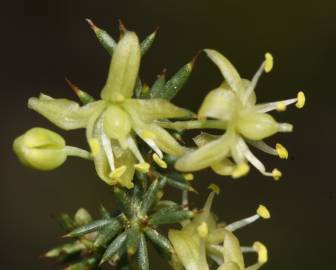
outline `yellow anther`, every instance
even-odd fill
[[[142,135],[144,139],[154,139],[156,137],[154,133],[150,131],[146,130],[142,132]]]
[[[168,167],[166,162],[159,157],[155,152],[152,157],[153,157],[153,159],[158,166],[164,169]]]
[[[239,164],[235,167],[235,168],[232,173],[232,177],[234,178],[238,178],[243,176],[245,175],[249,172],[250,168],[248,164],[246,163],[241,163]]]
[[[116,169],[109,174],[109,177],[113,179],[117,179],[121,177],[125,172],[127,168],[125,165],[122,166]]]
[[[218,195],[219,195],[220,191],[220,189],[218,185],[214,184],[210,184],[208,188],[214,192]]]
[[[187,174],[183,174],[184,179],[188,181],[190,181],[194,180],[194,175],[191,173],[185,173]]]
[[[258,215],[264,219],[269,219],[271,217],[270,213],[266,207],[262,205],[259,205],[259,206],[256,212]]]
[[[285,111],[287,107],[288,106],[284,103],[286,102],[281,101],[277,103],[276,106],[276,110],[279,111]]]
[[[100,145],[98,139],[94,138],[90,138],[92,139],[89,139],[89,144],[91,151],[91,152],[93,156],[97,156],[99,153],[100,149]]]
[[[276,146],[276,150],[278,154],[278,156],[282,159],[288,159],[288,152],[287,150],[284,146],[279,143],[277,143]]]
[[[303,92],[301,90],[299,93],[298,91],[297,98],[296,107],[300,109],[304,107],[305,103],[305,96]]]
[[[208,225],[204,222],[202,222],[201,225],[200,224],[197,228],[198,235],[202,238],[207,238],[208,236]]]
[[[270,53],[266,53],[265,56],[264,72],[265,71],[267,73],[271,71],[273,67],[273,57]]]
[[[266,246],[260,242],[256,241],[253,245],[253,249],[258,253],[258,262],[262,264],[266,263],[268,260],[268,252]]]
[[[148,163],[144,162],[145,163],[139,163],[134,165],[135,169],[142,173],[148,173],[150,166]]]
[[[281,178],[282,174],[280,170],[279,172],[279,170],[275,168],[274,170],[273,168],[272,174],[273,178],[277,181]]]

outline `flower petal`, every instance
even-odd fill
[[[176,161],[175,167],[177,170],[189,172],[194,171],[200,170],[212,165],[218,162],[227,156],[230,150],[230,146],[233,138],[233,135],[226,133],[218,139],[211,142],[205,145],[194,151],[189,152]]]
[[[225,121],[230,120],[234,117],[237,112],[239,108],[239,101],[236,95],[233,91],[223,88],[217,88],[217,89],[210,91],[208,95],[205,98],[202,104],[198,113],[198,118],[204,118],[208,117],[223,120]]]
[[[137,35],[133,32],[127,31],[119,42],[115,48],[112,59],[108,75],[107,81],[101,93],[102,100],[103,99],[117,102],[132,97],[135,83],[137,77],[140,64],[140,48],[139,41]]]
[[[240,246],[239,241],[231,232],[227,231],[226,235],[225,233],[223,248],[224,246],[223,253],[224,261],[227,262],[232,262],[236,263],[239,267],[238,269],[244,269],[244,261]]]
[[[169,239],[172,243],[173,246],[176,252],[178,257],[181,261],[186,270],[208,270],[209,268],[206,259],[205,247],[202,239],[198,236],[197,232],[190,231],[186,230],[170,230],[168,234]]]
[[[214,50],[208,49],[205,50],[205,51],[209,58],[217,65],[228,84],[236,93],[240,92],[243,86],[242,85],[242,81],[238,72],[231,63],[228,59],[218,52]]]
[[[149,100],[139,99],[129,99],[124,101],[122,106],[128,111],[134,114],[135,112],[144,122],[151,122],[158,119],[178,118],[185,117],[192,117],[193,113],[188,110],[180,108],[174,105],[168,101],[163,99],[153,99]]]
[[[138,136],[142,138],[142,139],[146,141],[146,134],[150,133],[154,136],[151,139],[162,151],[173,156],[180,156],[184,154],[185,152],[185,148],[178,143],[170,133],[156,124],[145,124],[140,121],[134,121],[133,126],[134,129]]]
[[[78,103],[65,99],[54,99],[45,95],[43,95],[38,98],[34,97],[30,98],[28,102],[28,108],[29,108],[39,113],[45,117],[54,124],[59,127],[63,129],[68,130],[82,128],[86,127],[88,123],[90,116],[97,111],[103,111],[106,102],[100,101],[90,103],[84,106],[80,107]]]
[[[233,262],[225,262],[224,264],[220,266],[217,270],[242,270],[242,268],[240,268],[238,264]]]

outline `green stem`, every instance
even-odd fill
[[[92,156],[91,153],[83,149],[71,146],[65,146],[65,151],[68,156],[74,156],[89,160],[92,160]]]
[[[210,129],[218,129],[225,130],[227,127],[227,123],[223,121],[217,120],[190,120],[192,121],[187,121],[167,122],[158,122],[159,125],[164,128],[179,130],[192,129],[203,129],[201,128]]]

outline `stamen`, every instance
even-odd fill
[[[286,109],[286,107],[296,102],[297,102],[297,98],[292,98],[290,99],[273,102],[266,103],[262,104],[259,104],[255,106],[257,112],[261,113],[265,113],[274,110],[282,111]]]
[[[135,169],[142,173],[148,173],[149,171],[150,166],[149,164],[145,162],[146,163],[139,163],[134,165]]]
[[[269,219],[271,217],[270,213],[266,207],[262,205],[259,205],[259,206],[256,212],[261,218],[265,219]]]
[[[257,141],[247,140],[248,143],[260,150],[266,153],[277,156],[278,154],[277,150],[267,144],[263,141]]]
[[[270,218],[270,214],[268,210],[265,206],[261,205],[260,204],[257,210],[256,209],[256,214],[247,218],[242,219],[238,221],[232,223],[226,226],[225,228],[230,231],[233,232],[236,230],[246,226],[254,222],[260,218],[260,217],[264,219],[268,219]]]
[[[239,178],[246,175],[249,172],[250,168],[248,164],[244,162],[245,163],[241,163],[236,166],[232,173],[232,178]]]
[[[124,164],[123,166],[119,167],[112,171],[109,175],[110,178],[115,179],[119,179],[125,172],[127,168]]]
[[[194,175],[191,173],[185,173],[187,174],[183,174],[184,179],[188,181],[190,181],[194,180]]]
[[[254,156],[252,152],[251,152],[246,144],[242,138],[239,138],[237,142],[237,147],[244,155],[247,160],[258,170],[264,175],[267,176],[273,176],[273,174],[269,172],[266,172],[266,169],[262,162]]]
[[[264,264],[265,263],[268,261],[268,254],[266,246],[260,242],[256,241],[252,246],[254,250],[258,253],[258,263]]]
[[[298,91],[297,100],[296,107],[300,109],[304,107],[305,103],[305,96],[303,92],[301,90],[299,93]]]
[[[281,101],[277,103],[276,106],[276,110],[280,112],[285,111],[287,107],[285,103],[286,102]]]
[[[94,157],[98,155],[100,150],[100,146],[99,142],[97,138],[90,138],[88,142],[89,142],[90,150],[91,148],[92,156]]]
[[[260,218],[261,217],[257,214],[254,215],[249,217],[248,217],[232,223],[226,226],[226,228],[227,230],[232,232],[236,231],[236,230],[244,227],[254,222]]]
[[[280,179],[282,175],[281,171],[279,171],[279,170],[275,168],[274,170],[273,168],[272,174],[273,178],[277,181],[280,180]]]
[[[245,92],[245,93],[243,97],[242,103],[245,105],[250,96],[253,92],[258,82],[258,81],[262,74],[264,70],[265,64],[265,62],[263,62],[253,77],[248,87]]]
[[[112,149],[111,141],[110,140],[104,132],[101,135],[101,139],[106,156],[108,160],[109,165],[112,172],[115,170],[115,166],[114,157]]]
[[[208,225],[204,222],[202,222],[201,225],[200,225],[197,227],[197,231],[199,236],[204,239],[207,238],[208,234]]]
[[[279,143],[277,143],[276,146],[276,150],[278,154],[278,156],[282,159],[288,159],[288,152],[287,150],[284,146]]]
[[[218,185],[214,184],[210,184],[208,187],[208,189],[213,190],[211,191],[215,192],[218,196],[220,192],[220,189]]]
[[[132,137],[130,136],[128,137],[127,138],[127,143],[128,147],[134,155],[138,160],[141,163],[145,163],[144,158],[143,158],[141,153],[138,148],[136,143]]]
[[[168,167],[166,162],[159,157],[155,152],[152,156],[153,159],[156,164],[160,167],[164,169],[166,169]]]
[[[264,69],[266,73],[268,73],[272,70],[273,66],[273,57],[270,53],[266,53],[265,56],[265,64]]]
[[[241,252],[244,253],[252,253],[253,251],[253,253],[257,251],[252,247],[241,246]]]
[[[293,130],[293,125],[288,123],[279,123],[278,126],[278,131],[281,132],[292,132]]]
[[[144,139],[144,140],[154,151],[161,159],[163,158],[163,154],[159,147],[158,147],[154,141],[155,140],[149,139]]]

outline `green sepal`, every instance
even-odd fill
[[[162,70],[164,71],[158,76],[156,80],[153,84],[150,91],[150,98],[161,98],[160,95],[160,94],[163,90],[165,86],[166,80],[165,78],[166,70]]]
[[[127,252],[128,256],[132,256],[137,252],[139,244],[141,231],[140,233],[140,228],[139,224],[135,223],[136,224],[132,224],[130,228],[127,231],[127,243],[126,241]]]
[[[95,248],[102,246],[103,246],[111,241],[121,230],[123,228],[121,223],[116,219],[111,222],[111,223],[107,225],[102,229],[99,232],[93,244]]]
[[[114,39],[104,30],[98,27],[89,19],[87,19],[87,21],[91,27],[95,34],[99,42],[106,51],[112,56],[114,48],[116,45],[116,43]]]
[[[138,268],[140,270],[149,270],[149,262],[148,253],[147,242],[145,237],[143,233],[141,233],[140,238],[138,250],[137,256]]]
[[[151,47],[153,44],[156,36],[156,32],[158,31],[155,31],[149,35],[141,42],[140,47],[141,56],[144,56]]]
[[[140,216],[145,216],[150,209],[153,205],[154,202],[156,201],[158,192],[164,187],[167,181],[168,180],[164,177],[159,180],[157,178],[149,187],[147,191],[144,196],[140,209]]]
[[[106,226],[110,224],[115,220],[113,219],[100,219],[102,220],[97,220],[91,223],[77,228],[66,235],[66,237],[79,237],[92,232],[101,230],[102,229]]]
[[[100,262],[100,266],[101,265],[105,262],[111,259],[114,261],[117,261],[117,256],[119,260],[121,256],[120,256],[119,252],[121,252],[125,247],[127,237],[127,233],[125,232],[123,232],[109,245],[104,254]]]
[[[114,187],[113,192],[117,201],[119,207],[122,212],[129,218],[130,218],[133,216],[131,200],[130,196],[122,189],[118,187]]]
[[[107,219],[111,217],[111,216],[108,210],[101,204],[100,207],[100,215],[103,217],[101,218]]]
[[[69,232],[75,228],[75,226],[73,218],[70,217],[70,215],[61,212],[61,213],[56,214],[54,217],[56,221],[64,231]]]
[[[93,257],[91,257],[83,260],[77,263],[70,265],[63,270],[90,270],[97,269],[97,266],[98,262],[97,258]]]
[[[150,217],[149,222],[150,225],[156,226],[166,224],[171,224],[178,223],[184,220],[192,218],[193,214],[193,212],[188,210],[182,210],[178,208],[180,207],[166,207],[168,208],[163,208],[158,211]]]

